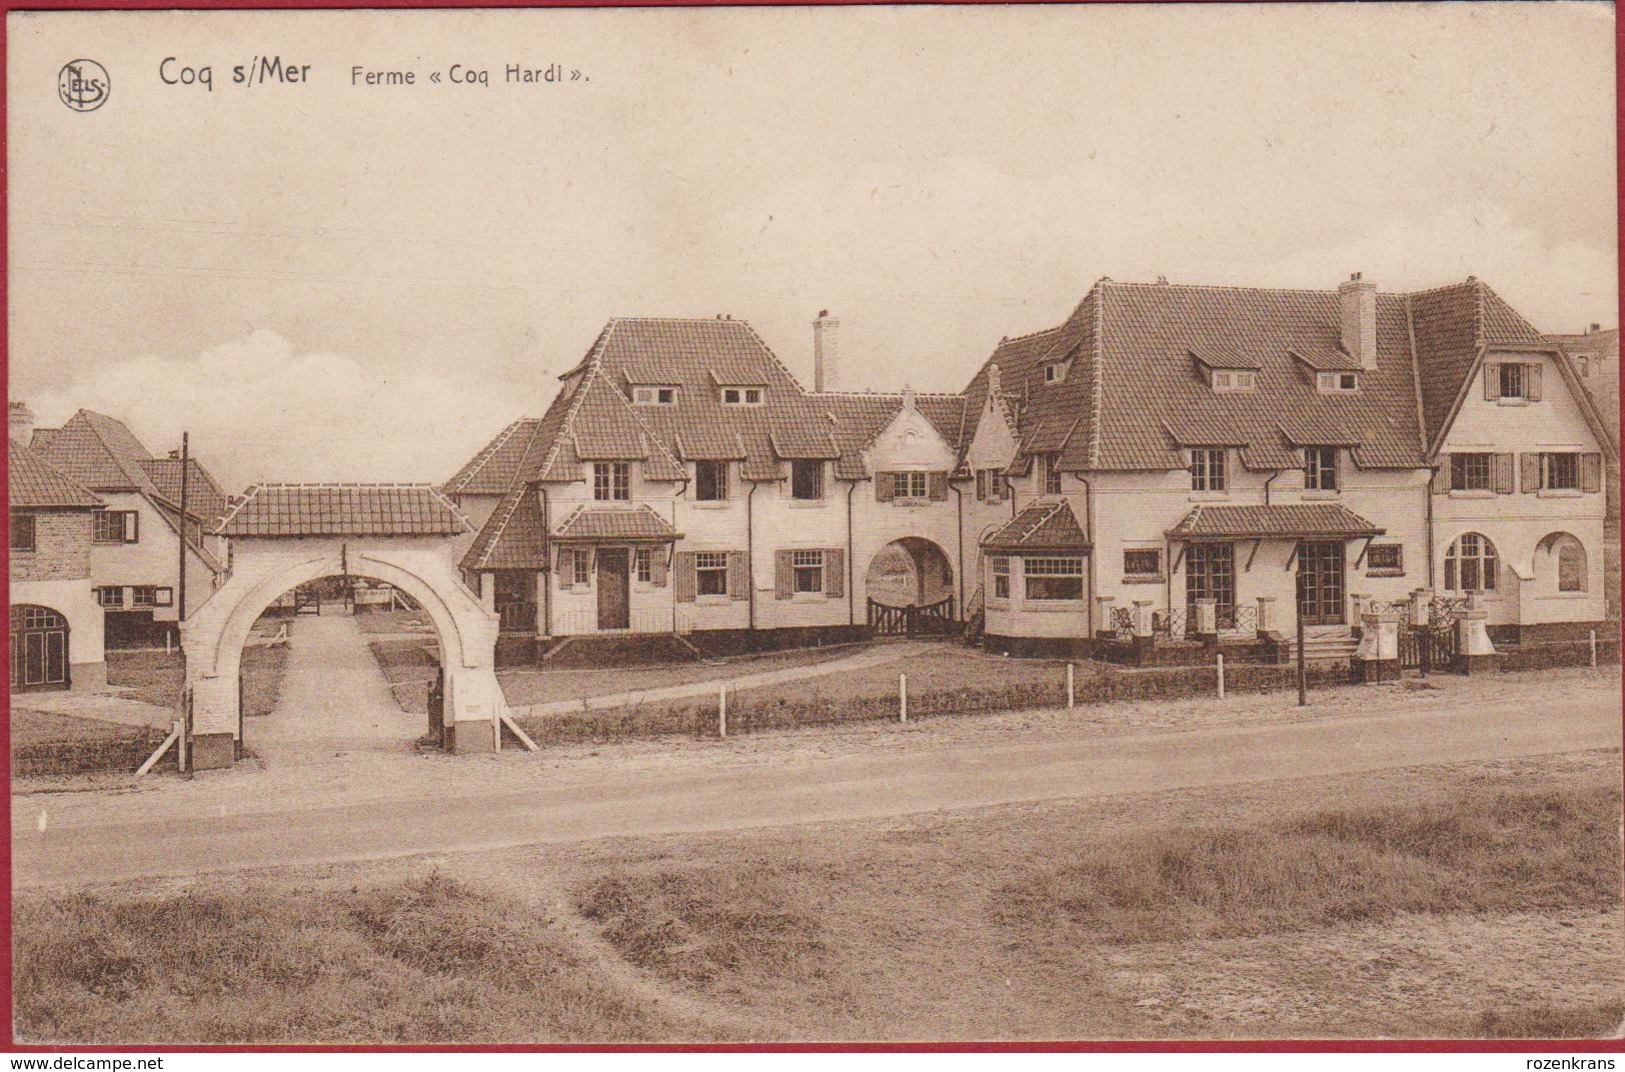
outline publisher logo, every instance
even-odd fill
[[[59,98],[70,109],[81,112],[94,111],[105,102],[110,92],[110,78],[105,68],[95,61],[87,59],[76,59],[65,64],[59,73],[57,86]]]

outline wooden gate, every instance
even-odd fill
[[[444,747],[444,668],[437,668],[436,676],[429,686],[427,708],[427,740],[437,747]]]
[[[1421,627],[1410,625],[1409,603],[1396,604],[1394,608],[1404,615],[1399,630],[1399,658],[1402,669],[1412,669],[1426,671],[1451,668],[1457,649],[1457,612],[1467,605],[1465,599],[1438,598],[1432,601],[1429,610],[1429,624]]]
[[[958,630],[958,624],[954,616],[954,598],[949,596],[934,604],[898,606],[884,604],[872,599],[868,600],[868,625],[872,633],[883,636],[950,636]]]

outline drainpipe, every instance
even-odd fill
[[[758,483],[752,480],[750,490],[747,494],[747,585],[748,629],[755,631],[755,606],[754,563],[753,496],[758,487]]]
[[[1281,470],[1273,470],[1270,476],[1265,482],[1263,486],[1264,494],[1264,503],[1266,506],[1271,504],[1271,485],[1274,479],[1278,478],[1281,474]]]
[[[956,571],[958,607],[960,621],[965,621],[965,559],[963,513],[963,489],[956,484],[949,483],[956,496],[956,529],[958,562]]]
[[[855,627],[854,552],[853,517],[853,497],[858,481],[850,481],[847,499],[847,519],[846,586],[849,608],[849,627]]]
[[[1093,518],[1093,492],[1091,482],[1080,474],[1075,474],[1085,490],[1085,533],[1088,544],[1088,587],[1086,607],[1086,637],[1092,641],[1095,632],[1093,620],[1096,572],[1095,563],[1096,554]]]
[[[667,565],[667,591],[671,598],[671,615],[673,634],[677,634],[677,605],[675,597],[675,583],[672,576],[672,568],[675,564],[676,544],[675,538],[669,550],[670,559]],[[680,487],[672,499],[671,508],[671,524],[674,532],[678,531],[678,505],[691,483],[685,467]]]
[[[552,581],[551,558],[549,542],[550,532],[550,507],[547,489],[538,483],[537,490],[540,500],[542,519],[542,545],[543,561],[542,579],[543,599],[543,636],[551,636],[551,603]]]
[[[1429,479],[1423,490],[1425,505],[1425,514],[1426,524],[1425,541],[1427,557],[1427,575],[1429,590],[1435,590],[1435,527],[1433,497],[1433,486],[1438,474],[1439,468],[1435,467],[1429,470]]]

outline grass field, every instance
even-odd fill
[[[185,678],[183,655],[179,652],[144,651],[108,651],[106,655],[108,683],[133,690],[127,694],[130,698],[163,707],[174,707],[178,701]],[[287,648],[283,646],[250,646],[243,649],[241,666],[244,677],[244,704],[248,716],[268,714],[275,706],[287,660]],[[284,620],[262,618],[254,625],[253,636],[273,636],[282,626]]]
[[[1620,880],[1618,751],[1113,799],[1024,805],[887,820],[602,842],[259,874],[77,893],[20,893],[15,907],[17,1028],[20,1039],[90,1041],[551,1041],[568,1040],[1401,1036],[1576,1037],[1610,1034],[1625,1015]]]

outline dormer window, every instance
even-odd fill
[[[1216,392],[1240,392],[1253,390],[1256,385],[1256,370],[1232,370],[1214,369],[1211,372],[1211,387]]]
[[[1357,373],[1345,371],[1322,371],[1317,373],[1317,387],[1320,393],[1351,393],[1357,391],[1359,386]]]
[[[1062,361],[1046,365],[1044,371],[1044,383],[1049,384],[1064,382],[1067,374],[1069,362]]]
[[[674,405],[677,391],[676,386],[662,385],[639,385],[633,387],[633,400],[635,404],[644,405]]]
[[[722,392],[722,400],[725,405],[762,405],[764,397],[764,389],[760,387],[723,387]]]

